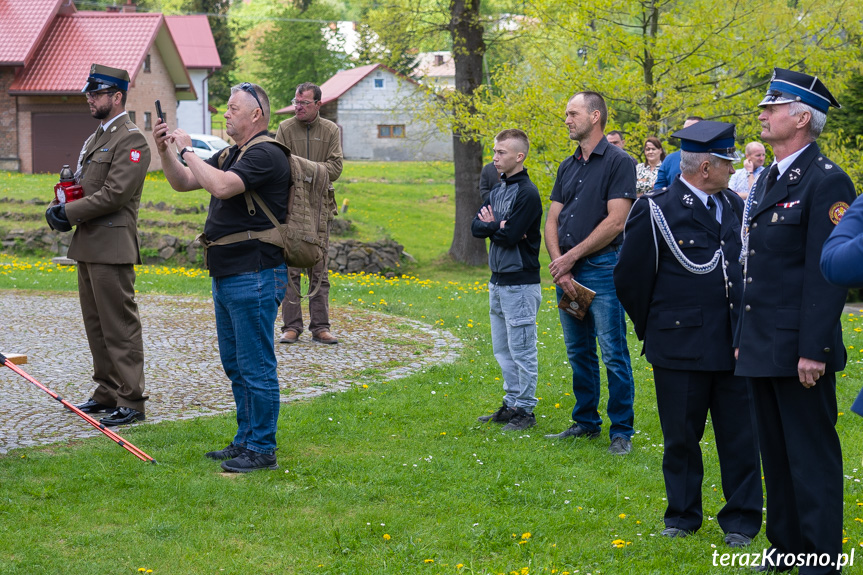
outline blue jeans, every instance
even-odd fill
[[[572,269],[573,276],[578,282],[595,291],[596,295],[583,320],[575,319],[560,309],[559,314],[569,361],[573,372],[573,391],[576,401],[571,418],[592,433],[599,431],[602,421],[598,411],[600,395],[600,376],[597,352],[597,339],[606,369],[609,394],[607,414],[611,422],[610,437],[622,436],[632,438],[634,415],[633,411],[634,383],[626,336],[626,319],[624,310],[617,297],[612,274],[618,259],[618,251],[608,253],[580,260]],[[561,288],[557,287],[558,302],[563,293]]]
[[[536,317],[541,300],[541,284],[532,284],[505,286],[489,283],[490,319],[493,351],[502,371],[505,395],[503,400],[510,408],[521,408],[531,413],[537,402],[535,396],[538,374]]]
[[[273,454],[276,448],[276,433],[280,399],[274,343],[274,324],[280,304],[284,297],[287,280],[287,268],[283,265],[277,268],[211,279],[220,357],[225,371],[231,381],[237,412],[238,429],[233,443],[258,453]]]

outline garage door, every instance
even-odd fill
[[[85,140],[95,131],[100,123],[88,113],[76,114],[65,114],[33,113],[31,117],[33,139],[33,173],[59,173],[64,164],[70,165],[74,171],[80,152]]]

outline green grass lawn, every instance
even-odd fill
[[[455,364],[434,365],[406,379],[366,381],[349,391],[283,407],[279,424],[279,471],[227,476],[202,453],[226,445],[236,427],[232,415],[130,427],[120,433],[159,461],[159,465],[144,464],[105,438],[13,451],[0,458],[0,574],[133,574],[142,569],[158,574],[564,574],[691,574],[744,573],[747,569],[713,566],[713,554],[726,552],[715,516],[723,503],[712,431],[705,434],[704,526],[695,536],[673,541],[660,536],[665,495],[661,472],[662,443],[650,370],[633,335],[629,334],[636,384],[634,450],[626,458],[607,455],[608,435],[593,441],[549,441],[542,436],[568,427],[572,404],[571,377],[551,288],[546,284],[538,320],[540,372],[536,427],[523,434],[503,434],[495,424],[478,424],[475,418],[498,407],[502,394],[499,370],[491,352],[485,270],[464,270],[441,263],[452,233],[451,167],[348,163],[338,194],[350,198],[350,212],[362,237],[392,236],[420,261],[412,276],[388,279],[370,276],[333,276],[333,306],[357,306],[424,321],[458,335],[464,345]],[[845,455],[845,551],[857,550],[855,565],[845,573],[863,573],[863,465],[860,461],[863,420],[846,410],[863,382],[861,312],[842,319],[850,365],[839,378],[839,431]],[[0,289],[74,290],[74,275],[41,260],[0,256]],[[140,267],[138,291],[209,296],[209,281],[196,270]],[[762,530],[751,551],[760,552],[767,544]],[[421,190],[426,203],[403,198]]]

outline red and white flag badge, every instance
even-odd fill
[[[135,163],[139,163],[141,158],[141,153],[140,151],[135,149],[131,149],[130,154],[130,161]]]

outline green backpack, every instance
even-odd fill
[[[265,142],[271,142],[280,147],[290,161],[291,175],[291,187],[285,192],[289,194],[286,220],[281,224],[255,190],[244,191],[244,195],[249,214],[254,215],[258,206],[273,224],[274,228],[258,231],[251,230],[230,234],[214,241],[208,241],[203,233],[197,237],[205,249],[215,245],[225,245],[253,239],[276,245],[282,248],[287,266],[305,269],[307,277],[311,277],[311,269],[319,262],[324,260],[327,255],[330,226],[336,212],[334,190],[324,165],[292,154],[288,148],[271,137],[262,135],[254,138],[241,147],[235,163],[239,161],[250,147]],[[316,294],[320,286],[320,276],[316,286],[309,286],[309,294],[297,294],[301,297],[310,297]],[[228,147],[218,157],[218,164],[220,169],[230,152]]]

